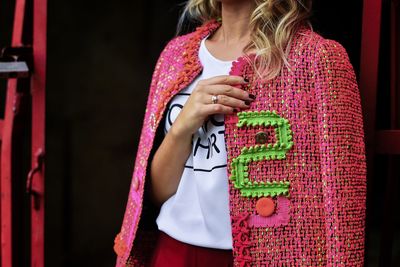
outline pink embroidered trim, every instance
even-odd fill
[[[290,217],[289,213],[290,207],[289,208],[290,203],[289,199],[285,197],[279,196],[276,201],[276,213],[268,217],[264,217],[256,214],[250,215],[247,222],[250,227],[275,227],[280,226],[287,225],[290,219]]]
[[[241,267],[248,266],[251,262],[252,258],[250,253],[250,249],[254,243],[250,237],[250,232],[247,221],[249,214],[244,215],[233,218],[232,223],[233,242],[236,249],[234,250],[235,256],[235,260]]]

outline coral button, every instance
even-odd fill
[[[122,256],[126,253],[127,249],[127,247],[124,242],[121,236],[121,233],[117,234],[117,235],[114,240],[114,244],[113,248],[116,254],[121,257]]]
[[[256,204],[256,210],[259,215],[265,217],[271,216],[274,212],[275,208],[275,204],[272,198],[266,197],[259,199]]]

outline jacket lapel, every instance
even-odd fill
[[[215,20],[212,20],[198,27],[197,27],[191,38],[187,42],[183,51],[182,57],[184,62],[182,67],[178,72],[177,78],[173,80],[167,85],[165,90],[161,91],[160,99],[156,103],[157,105],[155,115],[155,125],[153,125],[154,129],[157,128],[161,120],[167,104],[174,96],[189,85],[201,72],[203,68],[200,62],[198,55],[200,44],[202,39],[208,35],[214,32],[221,24]]]

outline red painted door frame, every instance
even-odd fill
[[[1,180],[0,184],[1,194],[1,235],[1,267],[12,267],[12,193],[12,168],[13,164],[12,159],[13,149],[14,125],[15,118],[19,103],[17,90],[18,80],[16,79],[9,79],[7,82],[7,94],[4,121],[2,134],[1,157]],[[24,20],[25,20],[25,0],[16,0],[16,4],[14,17],[13,32],[11,46],[19,46],[22,44]]]
[[[46,76],[47,28],[47,0],[33,0],[33,64],[33,72],[31,78],[32,114],[32,168],[31,175],[28,180],[27,186],[28,192],[31,192],[31,267],[37,267],[44,266],[44,212],[44,195],[45,191],[44,184],[45,164],[44,166],[45,144],[45,98]]]
[[[11,48],[20,47],[32,47],[32,64],[30,72],[30,92],[32,101],[31,146],[31,158],[32,166],[27,178],[27,191],[30,195],[31,225],[31,266],[39,267],[44,266],[44,164],[45,138],[45,101],[46,67],[47,17],[47,0],[16,0]],[[19,95],[18,90],[19,80],[14,78],[10,75],[7,82],[7,94],[4,120],[0,120],[0,138],[1,142],[0,167],[0,185],[1,195],[0,214],[1,228],[0,232],[1,240],[0,258],[1,256],[1,267],[13,267],[13,253],[12,191],[12,182],[14,178],[12,171],[15,162],[12,162],[14,149],[13,145],[15,117],[19,108]],[[31,27],[33,33],[31,43],[22,43],[25,39],[24,33],[28,31],[23,27]],[[33,14],[33,21],[26,21],[29,17],[29,11]],[[32,6],[34,10],[26,10],[26,6]],[[27,1],[32,1],[32,5],[27,5]]]

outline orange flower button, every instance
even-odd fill
[[[256,210],[259,215],[265,217],[271,216],[274,212],[275,208],[275,204],[272,198],[268,197],[263,197],[258,200],[256,204]]]

